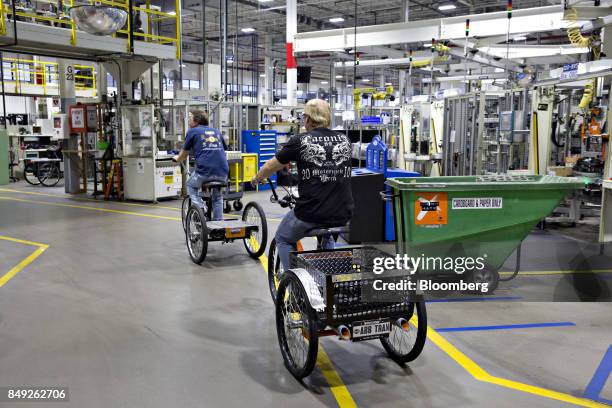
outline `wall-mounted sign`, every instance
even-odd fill
[[[86,121],[86,117],[85,106],[78,105],[69,107],[70,129],[71,132],[87,132]]]

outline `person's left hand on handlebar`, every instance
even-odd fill
[[[259,180],[256,174],[252,179],[251,182],[251,184],[253,187],[257,187],[258,184],[265,184],[265,181],[263,180]]]

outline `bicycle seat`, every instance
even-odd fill
[[[317,227],[306,231],[306,237],[316,237],[336,234],[340,234],[349,232],[350,228],[349,224],[345,224],[347,225],[332,227]]]
[[[202,189],[218,188],[227,186],[227,184],[226,182],[216,181],[211,181],[202,184]]]

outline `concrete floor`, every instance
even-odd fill
[[[161,202],[158,206],[95,201],[65,196],[60,188],[38,188],[20,183],[0,187],[0,277],[28,256],[38,247],[5,239],[15,238],[49,245],[45,251],[0,288],[0,386],[69,386],[70,402],[52,404],[56,407],[315,407],[319,406],[404,407],[551,407],[595,404],[587,400],[571,400],[582,396],[612,342],[612,303],[523,302],[520,297],[558,287],[564,276],[527,276],[522,284],[502,284],[496,296],[509,297],[509,302],[438,302],[428,304],[429,326],[442,330],[431,335],[422,356],[402,369],[387,358],[379,342],[347,344],[328,337],[320,341],[341,381],[329,383],[330,369],[316,371],[302,386],[285,370],[277,344],[272,305],[262,264],[248,257],[241,242],[227,245],[212,242],[206,262],[200,267],[190,261],[185,246],[178,201]],[[548,270],[546,245],[557,245],[563,234],[556,231],[534,233],[528,239],[522,270]],[[526,324],[547,322],[572,322],[574,326],[446,332],[449,327]],[[284,210],[270,204],[266,192],[247,196],[264,204],[271,219],[269,225],[273,233]],[[609,247],[606,256],[595,259],[585,241],[576,247],[598,268],[612,268]],[[598,399],[612,401],[612,378],[606,380]],[[40,403],[0,403],[1,407],[36,407]],[[611,273],[598,273],[596,278],[610,283]],[[569,245],[562,251],[573,260],[577,255]],[[497,378],[512,380],[501,385]]]

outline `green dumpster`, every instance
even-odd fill
[[[388,179],[386,184],[392,187],[395,212],[395,225],[397,233],[397,248],[399,253],[430,257],[485,257],[488,270],[496,272],[538,222],[551,213],[554,209],[570,192],[583,188],[585,183],[582,179],[552,176],[510,175],[395,178]]]

